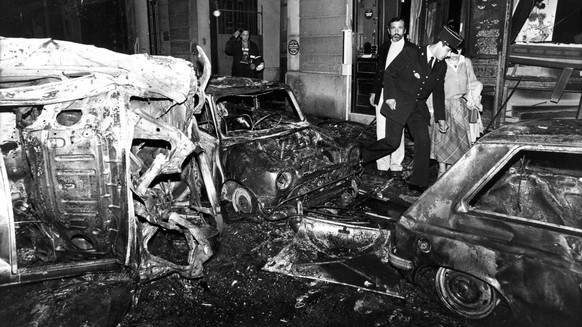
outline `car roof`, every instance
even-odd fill
[[[61,87],[59,92],[50,92],[50,96],[44,98],[71,96],[72,88],[67,84],[77,84],[76,97],[83,97],[94,93],[94,89],[103,85],[99,83],[95,83],[89,87],[79,87],[80,83],[75,83],[75,78],[87,76],[91,78],[108,79],[102,83],[112,83],[134,95],[144,97],[168,97],[181,104],[188,98],[190,93],[198,87],[197,80],[192,63],[183,59],[167,56],[152,56],[145,54],[139,54],[129,55],[90,45],[54,39],[18,38],[0,37],[0,84],[20,83],[15,86],[35,86],[41,89],[45,87],[38,80],[49,80],[56,84],[55,88]],[[22,98],[21,91],[5,91],[8,96],[6,100],[13,101],[11,93],[19,92],[18,99]]]
[[[245,95],[265,92],[269,90],[286,89],[286,85],[282,83],[251,78],[224,76],[213,76],[210,80],[206,89],[206,93],[219,97],[231,95]]]
[[[480,143],[513,143],[543,145],[555,145],[571,147],[582,147],[582,120],[568,119],[546,119],[544,120],[532,120],[519,122],[517,123],[504,125],[488,134],[479,140]]]

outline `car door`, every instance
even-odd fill
[[[582,305],[582,218],[582,154],[575,149],[552,147],[543,148],[537,147],[520,147],[507,156],[501,168],[485,182],[469,200],[467,214],[456,220],[459,231],[474,235],[473,242],[493,250],[496,254],[490,258],[495,266],[494,278],[498,280],[501,290],[518,312],[522,311],[530,316],[536,312],[543,312],[541,319],[560,316],[567,321],[582,321],[578,308]]]
[[[127,161],[121,128],[123,115],[116,114],[127,99],[114,92],[106,92],[96,96],[79,99],[32,106],[23,101],[24,105],[0,107],[4,123],[9,120],[12,126],[3,126],[3,136],[12,135],[12,143],[17,148],[2,152],[1,192],[6,195],[1,198],[13,201],[4,201],[0,216],[0,251],[2,284],[11,284],[69,276],[91,271],[117,269],[128,258],[132,225],[128,217],[128,193],[125,165]]]

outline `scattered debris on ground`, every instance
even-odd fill
[[[502,310],[486,320],[471,321],[455,316],[440,304],[434,286],[434,275],[429,272],[422,276],[417,286],[402,280],[400,287],[404,300],[351,287],[271,273],[262,269],[266,262],[292,240],[294,233],[285,221],[259,224],[241,221],[226,225],[214,257],[205,265],[203,278],[190,280],[173,275],[150,282],[137,289],[126,274],[101,274],[5,288],[0,295],[0,321],[11,322],[11,326],[111,326],[118,322],[120,327],[131,326],[306,326],[465,326],[500,327],[513,325],[507,313]],[[378,185],[382,183],[379,178],[364,176],[364,185]],[[386,190],[384,197],[395,196]],[[404,181],[393,181],[396,185]]]

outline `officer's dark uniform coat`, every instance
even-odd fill
[[[445,61],[437,61],[435,57],[432,70],[429,66],[427,60],[427,46],[417,47],[419,46],[409,47],[405,46],[401,53],[396,57],[386,70],[384,74],[384,99],[396,99],[396,110],[392,110],[384,103],[380,112],[389,119],[395,120],[402,125],[404,125],[412,111],[419,110],[422,115],[426,120],[428,125],[430,119],[430,115],[426,101],[430,94],[433,93],[433,100],[435,121],[441,120],[445,120],[444,93],[444,79],[447,68]]]

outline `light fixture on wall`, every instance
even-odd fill
[[[214,1],[214,5],[213,16],[218,17],[221,15],[221,11],[219,9],[218,5],[218,1]]]

